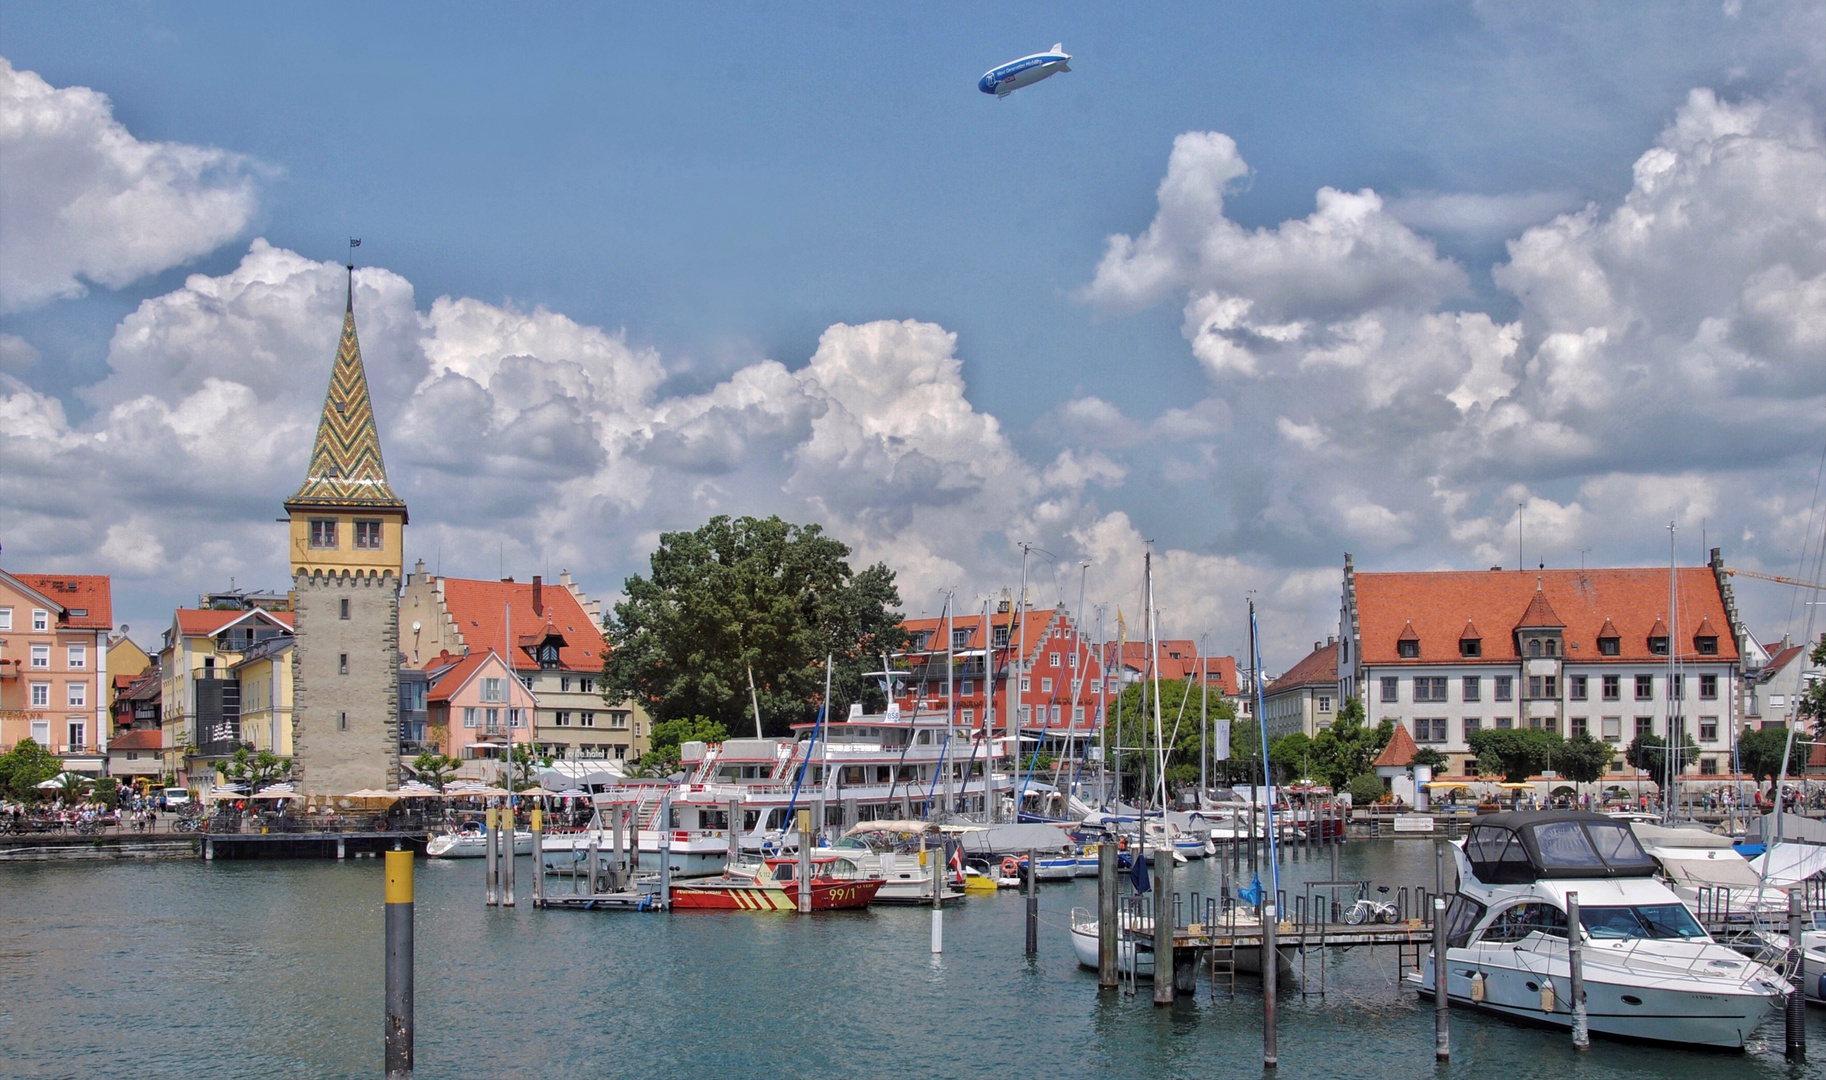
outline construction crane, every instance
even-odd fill
[[[1749,577],[1797,587],[1819,590],[1826,589],[1826,585],[1783,576],[1726,567],[1723,572],[1728,575]]]

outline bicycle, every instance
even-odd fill
[[[1387,925],[1397,923],[1399,916],[1395,905],[1385,901],[1380,902],[1368,899],[1365,894],[1367,882],[1359,885],[1356,901],[1345,915],[1345,923],[1352,926],[1379,923]],[[1378,886],[1378,892],[1385,895],[1390,891],[1389,886]]]

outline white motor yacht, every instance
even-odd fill
[[[1576,892],[1580,905],[1580,938],[1589,1030],[1602,1035],[1683,1045],[1742,1049],[1757,1027],[1782,1010],[1789,990],[1779,973],[1713,941],[1669,886],[1656,876],[1657,867],[1623,821],[1577,810],[1483,815],[1453,848],[1461,883],[1446,913],[1448,995],[1452,1003],[1475,1007],[1534,1024],[1571,1027],[1566,894]],[[1433,956],[1412,981],[1425,996],[1433,992]]]
[[[433,836],[427,843],[426,856],[441,858],[483,858],[486,854],[485,831],[479,823],[470,823],[473,827],[464,827]],[[514,834],[514,855],[529,855],[533,853],[533,834],[526,830],[517,830]]]

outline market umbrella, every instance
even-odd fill
[[[250,797],[254,799],[266,799],[279,800],[297,798],[304,798],[303,794],[297,791],[288,783],[283,783],[269,786]]]
[[[400,796],[395,792],[378,789],[361,789],[339,797],[343,799],[358,801],[382,801],[389,802],[396,801]]]
[[[408,781],[400,786],[396,793],[400,798],[443,798],[443,793],[432,787],[419,781]]]
[[[82,775],[69,772],[63,772],[40,783],[36,787],[41,790],[48,790],[61,788],[70,782],[87,783],[92,782],[90,778]]]
[[[528,797],[545,797],[553,795],[554,793],[540,786],[535,786],[518,790],[516,794]]]

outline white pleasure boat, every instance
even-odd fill
[[[1657,867],[1623,821],[1577,810],[1483,815],[1453,848],[1461,883],[1446,913],[1448,995],[1452,1003],[1479,1008],[1533,1024],[1571,1027],[1566,895],[1578,894],[1582,960],[1589,1029],[1602,1035],[1682,1045],[1742,1049],[1757,1027],[1783,1009],[1789,989],[1779,973],[1713,941],[1669,886],[1656,876]],[[1430,955],[1413,982],[1423,995],[1432,994],[1434,957]]]
[[[479,823],[471,822],[462,827],[432,837],[427,844],[426,851],[427,856],[441,858],[483,858],[486,854],[485,831]],[[529,855],[533,853],[533,834],[526,830],[517,830],[514,834],[514,855]]]

